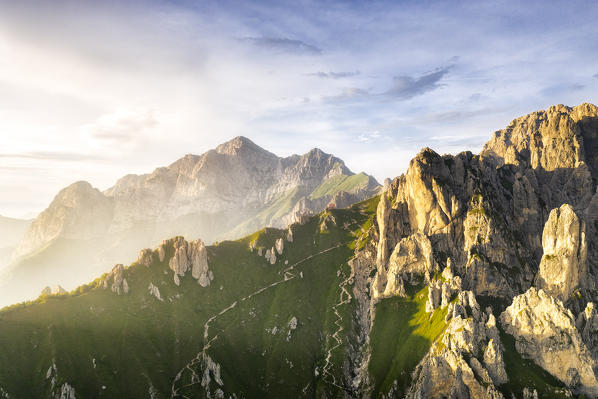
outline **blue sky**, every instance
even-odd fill
[[[282,157],[317,147],[341,157],[352,170],[373,174],[378,180],[403,174],[411,157],[426,145],[443,154],[467,150],[478,151],[494,130],[504,128],[512,118],[559,103],[570,105],[598,101],[598,3],[587,1],[450,1],[286,2],[174,1],[0,1],[0,214],[20,217],[44,209],[58,190],[76,180],[86,180],[104,190],[123,174],[151,172],[155,167],[169,164],[186,153],[201,153],[235,136],[243,135]]]

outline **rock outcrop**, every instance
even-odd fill
[[[595,362],[598,362],[598,315],[594,303],[589,302],[583,312],[578,315],[576,321],[576,326],[581,335],[584,342],[590,351]]]
[[[579,218],[571,206],[564,203],[560,208],[552,210],[544,228],[542,239],[544,254],[541,260],[536,283],[537,287],[542,289],[546,292],[557,297],[563,301],[567,301],[575,289],[586,286],[588,279],[587,250],[585,222]]]
[[[145,249],[141,250],[138,256],[137,263],[150,267],[154,260],[154,252],[150,249]],[[159,256],[161,263],[164,259],[163,248],[162,251],[159,255]]]
[[[294,315],[290,320],[287,326],[288,328],[286,340],[287,342],[290,341],[292,334],[297,328],[298,324],[298,321],[296,317]]]
[[[282,238],[278,238],[275,243],[276,253],[277,251],[278,255],[282,255],[284,248],[284,242]]]
[[[274,247],[271,247],[273,248],[267,250],[265,254],[265,257],[268,262],[273,265],[274,264],[276,263],[276,251]]]
[[[162,299],[159,289],[159,288],[152,283],[150,282],[149,286],[148,287],[149,294],[153,296],[160,301],[163,301],[163,297]]]
[[[60,399],[76,399],[76,393],[75,388],[71,386],[67,383],[66,382],[61,386],[60,393]]]
[[[119,295],[124,294],[128,294],[129,290],[128,282],[124,276],[124,266],[121,264],[116,264],[113,268],[102,281],[101,285],[102,284],[105,289],[109,288],[115,293]]]
[[[176,285],[180,285],[180,278],[190,271],[193,278],[197,280],[199,284],[203,287],[209,286],[214,277],[212,272],[208,267],[208,261],[207,250],[202,240],[197,240],[190,242],[186,241],[183,237],[178,237],[167,241],[162,245],[172,245],[174,250],[174,254],[169,262],[169,267],[174,273],[174,281]]]
[[[532,360],[575,391],[594,397],[598,396],[598,381],[593,369],[597,366],[576,327],[573,315],[563,304],[560,300],[547,294],[542,290],[531,287],[527,292],[514,298],[513,303],[501,314],[500,321],[504,330],[515,338],[517,351],[526,357]]]
[[[221,377],[221,366],[212,359],[209,355],[205,355],[202,360],[203,364],[202,368],[204,371],[201,377],[201,386],[205,391],[208,397],[212,397],[210,386],[212,381],[220,387],[222,387],[224,384]]]
[[[66,294],[67,292],[62,286],[58,285],[53,288],[51,288],[47,286],[41,291],[41,295],[57,295]]]
[[[496,387],[506,382],[506,375],[502,358],[502,349],[497,328],[493,320],[492,314],[481,311],[474,294],[470,291],[464,291],[459,293],[453,314],[445,331],[418,365],[413,373],[413,381],[406,396],[408,398],[446,397],[457,398],[503,398],[502,394],[498,391]]]
[[[423,150],[412,160],[406,173],[385,185],[385,194],[379,203],[377,221],[379,236],[377,241],[379,281],[384,281],[391,252],[402,239],[416,233],[424,234],[429,239],[439,267],[444,268],[447,257],[451,259],[453,272],[462,278],[463,288],[480,295],[510,299],[526,290],[557,262],[552,253],[543,260],[542,231],[551,210],[568,202],[575,211],[579,225],[577,253],[570,252],[559,255],[579,265],[581,283],[593,284],[591,279],[585,278],[588,262],[598,262],[598,250],[583,236],[597,233],[598,198],[594,181],[598,181],[598,109],[589,103],[575,107],[556,106],[514,120],[506,129],[496,132],[479,156],[469,153],[442,156],[427,148]],[[562,295],[569,295],[577,288],[572,280],[564,286]],[[577,279],[570,272],[571,266],[558,278]],[[541,281],[540,286],[553,291]],[[383,288],[376,287],[379,293],[383,294]],[[542,261],[542,272],[537,272]]]
[[[404,283],[407,282],[413,284],[424,280],[424,276],[428,276],[436,266],[433,258],[432,247],[428,238],[423,234],[418,232],[402,239],[394,248],[388,261],[384,261],[385,256],[378,254],[378,270],[373,285],[373,296],[374,298],[404,295]],[[379,244],[378,251],[385,251],[384,245]],[[380,235],[384,235],[384,228],[381,224],[380,231]]]
[[[484,352],[483,363],[491,379],[495,385],[502,385],[508,381],[508,377],[505,370],[505,366],[503,358],[502,350],[497,342],[491,338]]]

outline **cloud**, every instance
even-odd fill
[[[13,158],[28,159],[52,161],[84,161],[101,160],[105,158],[95,155],[91,155],[82,153],[68,152],[39,151],[32,151],[34,152],[12,153],[0,153],[0,158]],[[12,168],[17,170],[22,168]],[[7,169],[6,167],[1,169]],[[25,169],[31,169],[30,167]]]
[[[321,49],[315,46],[299,40],[285,38],[269,37],[245,37],[240,39],[241,41],[248,42],[258,47],[277,51],[292,52],[290,53],[305,54],[318,55],[322,53]]]
[[[384,94],[401,99],[408,99],[442,87],[442,85],[438,82],[449,72],[453,65],[445,67],[439,68],[434,71],[434,72],[423,75],[418,78],[415,78],[411,76],[403,75],[394,77],[392,87]]]
[[[320,72],[306,74],[309,76],[313,76],[321,78],[333,79],[337,79],[356,76],[360,75],[360,71],[346,72],[324,72],[320,71]]]
[[[444,86],[438,83],[450,70],[453,66],[451,65],[446,67],[438,68],[433,72],[423,75],[418,78],[403,75],[393,77],[391,88],[384,92],[380,93],[371,92],[370,90],[358,88],[345,88],[340,94],[333,96],[323,97],[326,102],[336,103],[349,101],[378,99],[379,100],[392,98],[393,99],[406,100]]]
[[[146,110],[140,109],[134,110],[122,109],[114,112],[100,116],[95,122],[83,125],[82,130],[89,136],[97,140],[126,143],[131,141],[140,135],[144,130],[154,128],[159,124],[152,110]]]
[[[568,93],[572,92],[579,91],[585,88],[585,85],[577,83],[559,83],[546,87],[541,90],[541,94],[545,96],[549,96],[554,97],[561,95],[564,93]]]
[[[382,136],[380,132],[376,130],[377,131],[366,132],[362,133],[357,137],[357,141],[360,142],[367,142],[375,140],[380,139]]]
[[[480,109],[475,109],[453,110],[444,112],[432,113],[421,118],[421,122],[425,122],[442,123],[447,122],[462,121],[468,119],[487,116],[493,113],[497,112],[497,110],[493,108],[482,108]]]
[[[593,77],[594,78],[598,79],[598,73],[596,74],[594,74]]]
[[[346,88],[341,91],[338,95],[331,96],[327,96],[323,97],[324,102],[333,103],[338,103],[347,101],[351,101],[364,99],[369,98],[371,94],[369,90],[358,88],[352,87],[350,88]]]

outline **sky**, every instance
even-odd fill
[[[240,134],[280,156],[305,153],[314,146],[342,158],[350,169],[374,175],[380,181],[403,174],[411,158],[424,146],[442,153],[477,152],[496,130],[504,128],[513,118],[556,104],[576,105],[583,102],[598,103],[598,2],[588,1],[300,1],[170,1],[0,0],[0,216],[31,217],[45,208],[60,189],[77,180],[86,180],[103,191],[128,173],[148,173],[189,153],[200,154]]]

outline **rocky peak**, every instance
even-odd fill
[[[59,208],[79,208],[83,206],[88,206],[106,201],[103,195],[98,189],[91,186],[90,182],[83,181],[79,181],[70,185],[58,192],[58,193],[50,204],[47,210],[56,210]]]
[[[410,162],[406,177],[406,192],[410,223],[411,227],[428,234],[437,231],[447,226],[450,221],[462,211],[462,205],[455,194],[452,173],[445,159],[429,148],[425,148]]]
[[[484,147],[482,151],[483,156],[494,158],[499,164],[521,164],[535,169],[539,168],[548,171],[564,168],[578,168],[582,162],[588,164],[595,170],[597,165],[595,160],[598,155],[596,139],[598,132],[598,107],[585,103],[575,107],[569,107],[562,105],[557,105],[513,120],[506,129],[495,132],[492,138]]]
[[[98,190],[94,188],[88,182],[79,181],[61,190],[55,197],[47,209],[42,212],[33,222],[14,253],[13,258],[29,253],[45,243],[53,240],[58,237],[77,239],[89,239],[97,237],[105,233],[112,218],[112,203]]]
[[[330,159],[331,155],[326,153],[319,148],[316,147],[307,152],[302,158],[303,158],[308,162],[311,160],[315,160],[317,161],[322,160],[326,160],[328,161]]]
[[[65,199],[74,199],[79,197],[90,196],[96,196],[101,192],[93,187],[90,183],[86,181],[78,181],[68,186],[64,189],[59,192],[55,199],[56,200],[61,203],[64,203]]]
[[[542,239],[544,254],[541,260],[536,285],[540,288],[566,302],[574,290],[580,287],[585,287],[588,276],[586,231],[585,222],[579,218],[573,209],[569,204],[564,204],[559,208],[553,209],[550,213],[548,220],[545,224]]]
[[[314,148],[305,154],[296,158],[292,156],[283,160],[284,164],[289,164],[289,176],[299,176],[305,179],[315,179],[330,178],[340,174],[351,175],[353,174],[345,165],[343,161],[333,155],[324,152],[318,148]]]
[[[219,154],[233,156],[243,153],[253,152],[271,156],[276,156],[257,145],[252,141],[246,137],[242,136],[238,136],[216,147],[215,151]]]

